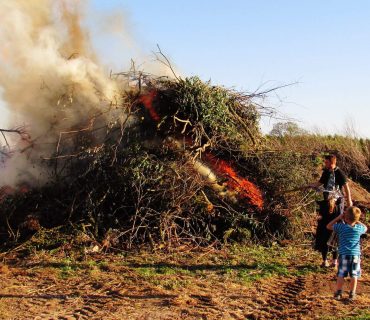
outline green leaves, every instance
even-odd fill
[[[221,135],[229,139],[243,141],[248,137],[245,134],[245,130],[240,130],[241,125],[239,121],[243,121],[246,125],[256,129],[259,117],[259,113],[249,99],[240,100],[235,92],[218,86],[212,86],[210,81],[203,82],[197,76],[183,79],[177,82],[170,82],[166,83],[173,93],[173,100],[184,118],[195,124],[195,127],[202,135],[205,131],[210,138]],[[237,114],[231,112],[230,108],[237,110]]]

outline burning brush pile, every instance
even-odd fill
[[[150,67],[151,73],[139,72],[133,63],[129,72],[107,75],[99,63],[90,41],[89,32],[83,26],[83,1],[60,0],[46,1],[16,1],[0,1],[2,48],[0,52],[0,78],[1,98],[10,113],[1,118],[0,161],[0,242],[6,246],[17,246],[27,240],[45,238],[43,243],[52,246],[64,243],[112,247],[120,246],[125,248],[148,243],[153,247],[172,247],[184,242],[202,246],[236,240],[248,241],[264,238],[280,228],[283,218],[271,223],[271,207],[267,195],[272,188],[262,163],[256,151],[260,148],[262,139],[258,126],[259,116],[275,112],[256,103],[268,93],[248,94],[212,85],[195,77],[182,79],[178,76],[159,48],[156,66]],[[112,17],[106,22],[112,26]],[[171,71],[172,78],[165,75]]]
[[[10,188],[3,187],[0,212],[1,224],[1,241],[5,244],[13,244],[27,239],[34,234],[51,230],[57,230],[58,237],[53,233],[51,242],[55,242],[62,232],[68,232],[72,235],[71,242],[97,243],[105,248],[119,246],[127,248],[146,242],[153,247],[170,247],[185,243],[190,243],[203,246],[228,241],[250,241],[267,237],[269,231],[266,197],[268,186],[258,182],[259,174],[256,151],[262,137],[258,128],[261,107],[253,102],[254,95],[243,94],[203,82],[197,77],[182,79],[159,78],[140,72],[114,74],[115,81],[130,84],[104,109],[91,110],[84,120],[55,136],[55,149],[52,155],[39,160],[46,169],[48,178],[42,183],[19,192],[9,192]],[[55,103],[72,103],[73,95],[65,95],[56,98]],[[23,135],[23,140],[28,140],[28,149],[37,148],[37,140],[32,141]],[[4,170],[8,162],[4,157]]]

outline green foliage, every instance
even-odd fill
[[[294,189],[302,185],[311,179],[312,179],[312,175],[316,170],[318,160],[313,160],[309,157],[294,152],[286,151],[285,152],[270,154],[272,153],[262,153],[257,159],[260,173],[261,173],[260,177],[261,181],[276,191]]]
[[[315,165],[318,166],[323,166],[324,164],[324,159],[321,157],[315,157],[314,162]]]
[[[260,116],[256,106],[252,103],[250,99],[242,99],[234,92],[218,86],[212,86],[210,81],[204,83],[197,76],[189,78],[181,79],[177,82],[166,82],[165,84],[173,93],[173,101],[178,107],[177,111],[179,111],[184,120],[189,120],[200,133],[207,132],[208,137],[219,136],[226,137],[234,141],[249,139],[241,123],[242,122],[253,131],[254,135],[259,136],[258,121]]]

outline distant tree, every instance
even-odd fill
[[[284,137],[285,136],[295,136],[307,134],[307,131],[299,127],[296,123],[290,121],[288,122],[279,122],[273,125],[273,127],[269,134],[272,136]]]

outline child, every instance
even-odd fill
[[[339,299],[342,297],[342,288],[344,283],[344,279],[349,273],[350,277],[350,291],[349,298],[354,300],[357,284],[357,280],[361,275],[360,263],[361,259],[360,238],[362,234],[366,233],[367,227],[360,222],[359,221],[361,213],[359,208],[352,206],[347,208],[346,212],[342,214],[330,222],[327,226],[328,229],[338,232],[339,236],[339,266],[337,276],[337,291],[335,294],[334,298]],[[346,224],[335,224],[343,218]]]

